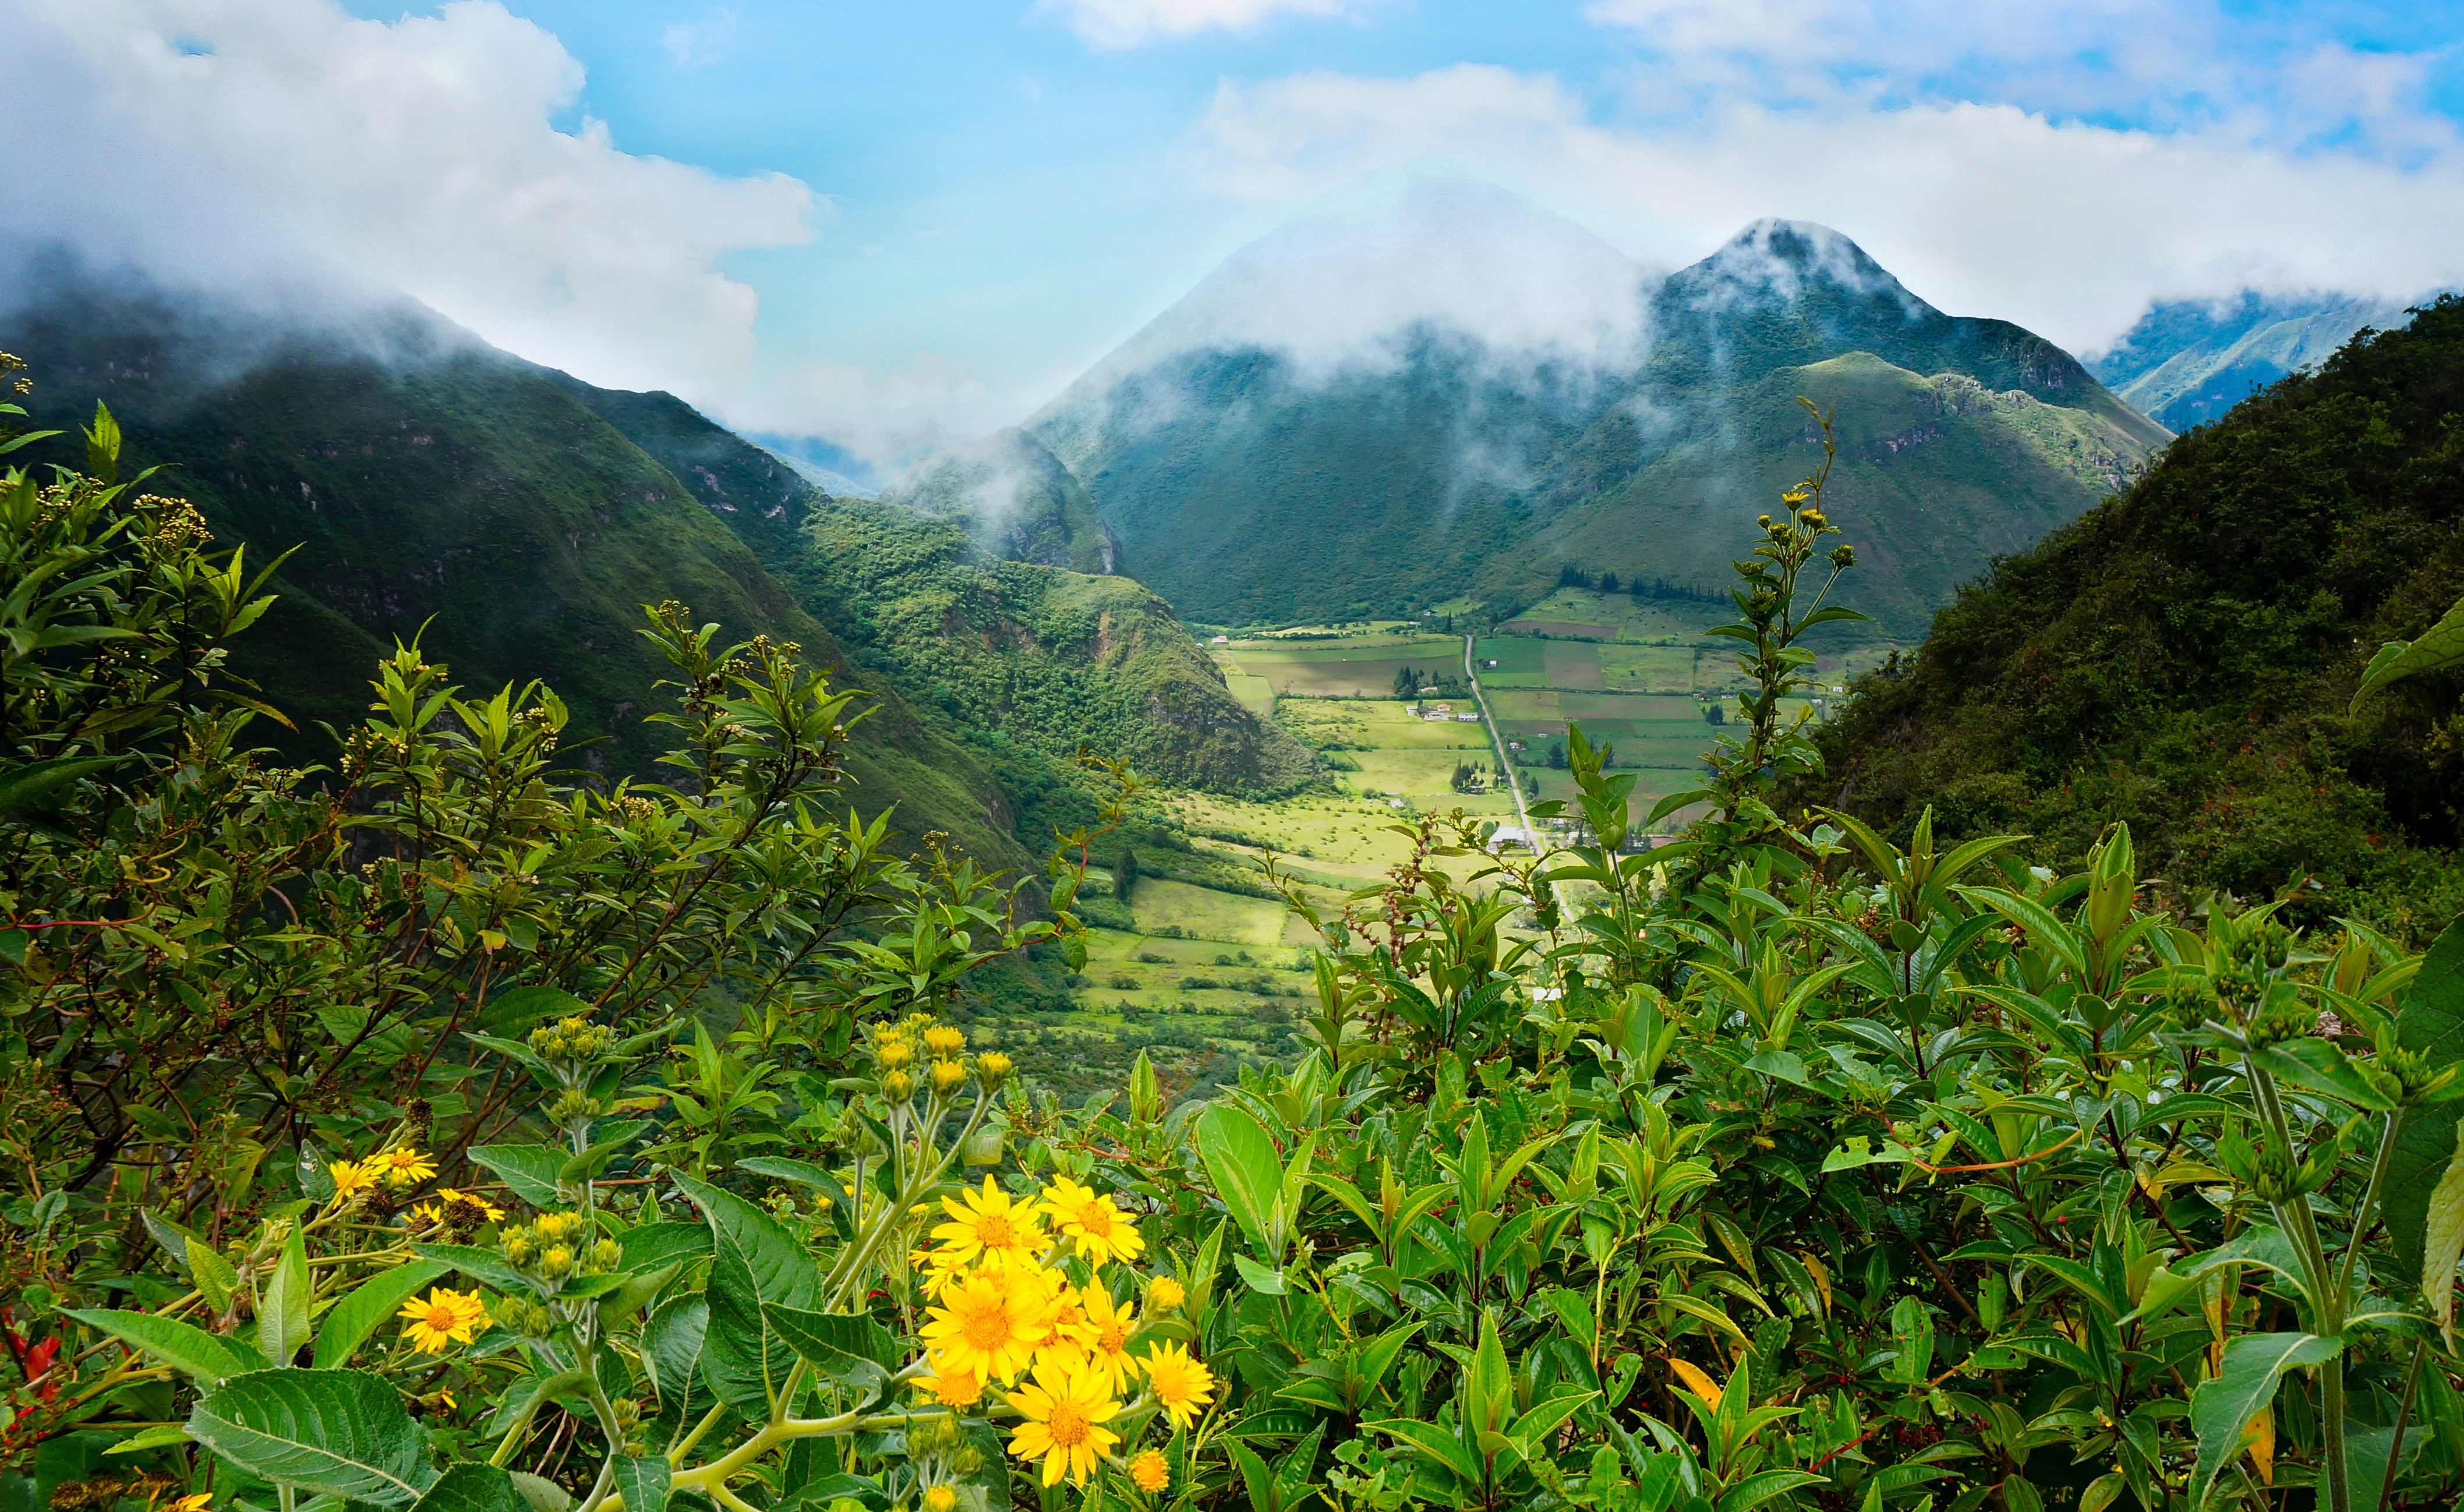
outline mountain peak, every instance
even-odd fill
[[[1583,358],[1628,354],[1640,327],[1644,274],[1630,258],[1584,228],[1506,189],[1479,181],[1440,177],[1414,181],[1385,194],[1362,197],[1296,217],[1235,252],[1102,363],[1089,378],[1127,372],[1179,352],[1264,350],[1288,357],[1306,367],[1393,366],[1416,332],[1431,331],[1466,337],[1494,352]]]
[[[1866,298],[1886,297],[1898,301],[1908,319],[1924,318],[1940,313],[1911,293],[1849,237],[1837,230],[1815,222],[1768,217],[1750,223],[1705,259],[1671,276],[1671,288],[1696,303],[1795,303],[1811,286],[1825,287]]]

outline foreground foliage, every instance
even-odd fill
[[[1749,696],[1711,777],[1715,814],[1678,847],[1628,852],[1647,820],[1577,730],[1568,748],[1583,846],[1507,861],[1460,817],[1412,823],[1413,860],[1337,912],[1324,912],[1304,1058],[1179,1107],[1142,1060],[1119,1092],[1065,1109],[949,1020],[978,967],[1034,942],[1067,943],[1090,835],[1067,836],[1048,872],[1049,920],[952,850],[889,855],[882,819],[831,818],[853,697],[762,639],[728,648],[673,604],[643,628],[673,671],[668,784],[574,784],[554,768],[561,708],[539,687],[467,699],[411,646],[393,651],[330,771],[266,768],[245,743],[262,710],[223,671],[223,643],[263,609],[244,562],[213,553],[186,507],[120,483],[106,419],[83,476],[7,479],[0,897],[6,1327],[14,1366],[0,1496],[16,1505],[513,1512],[1001,1507],[1819,1509],[2446,1506],[2464,1491],[2464,1406],[2449,1323],[2464,1206],[2456,1119],[2464,933],[2418,958],[2352,920],[2297,931],[2277,903],[2160,909],[2122,826],[2071,876],[2021,865],[2015,835],[1896,844],[1848,816],[1784,813],[1773,786],[1816,757],[1780,711],[1816,609],[1797,589],[1831,528],[1813,485],[1766,524],[1736,596]]]

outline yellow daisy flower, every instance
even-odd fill
[[[396,1315],[409,1321],[402,1332],[420,1352],[441,1355],[450,1345],[470,1343],[477,1331],[491,1321],[483,1301],[476,1292],[466,1294],[440,1287],[432,1288],[427,1300],[412,1298]]]
[[[1155,1493],[1167,1489],[1170,1482],[1170,1471],[1165,1456],[1157,1449],[1150,1448],[1142,1451],[1131,1459],[1128,1468],[1131,1480],[1141,1492]]]
[[[1213,1397],[1216,1382],[1210,1370],[1178,1344],[1167,1343],[1154,1346],[1141,1362],[1149,1380],[1150,1390],[1177,1426],[1187,1428]]]
[[[1048,1301],[1045,1328],[1037,1338],[1035,1348],[1036,1367],[1039,1372],[1049,1370],[1058,1375],[1074,1374],[1085,1359],[1083,1333],[1087,1319],[1084,1299],[1076,1290],[1064,1286]]]
[[[1183,1284],[1174,1278],[1167,1276],[1155,1279],[1149,1286],[1149,1304],[1157,1312],[1170,1312],[1178,1309],[1185,1300],[1186,1292]]]
[[[969,1278],[944,1294],[944,1305],[928,1308],[928,1321],[920,1332],[941,1370],[960,1371],[1007,1383],[1015,1380],[1030,1364],[1037,1341],[1045,1333],[1047,1303],[1038,1290],[980,1275]]]
[[[327,1163],[326,1172],[336,1188],[335,1200],[346,1202],[374,1188],[382,1178],[383,1171],[374,1168],[374,1163],[338,1160]]]
[[[931,1395],[937,1404],[954,1410],[973,1405],[981,1397],[984,1388],[983,1378],[972,1372],[951,1370],[936,1357],[929,1357],[935,1373],[913,1379],[910,1384]]]
[[[206,1512],[211,1501],[210,1493],[198,1493],[180,1498],[170,1503],[167,1512]]]
[[[1057,1379],[1039,1371],[1032,1384],[1009,1392],[1008,1401],[1023,1415],[1008,1448],[1010,1453],[1024,1460],[1044,1459],[1042,1484],[1057,1485],[1066,1474],[1078,1486],[1119,1440],[1118,1435],[1101,1426],[1119,1412],[1121,1403],[1110,1397],[1099,1381],[1084,1376]]]
[[[400,1149],[378,1153],[363,1163],[371,1169],[381,1171],[386,1183],[398,1189],[407,1189],[434,1176],[438,1172],[431,1156],[415,1150]]]
[[[1082,1303],[1084,1321],[1075,1331],[1085,1350],[1085,1371],[1105,1382],[1110,1391],[1119,1395],[1137,1375],[1141,1364],[1127,1351],[1130,1339],[1135,1328],[1134,1307],[1127,1302],[1116,1305],[1100,1286],[1091,1284],[1084,1291]]]
[[[1032,1260],[1042,1249],[1046,1239],[1033,1207],[1000,1191],[992,1175],[986,1174],[980,1192],[968,1192],[964,1207],[955,1198],[943,1198],[943,1206],[953,1219],[933,1230],[940,1251],[956,1263],[966,1264],[986,1254],[1007,1259]]]
[[[932,1485],[922,1493],[919,1503],[924,1512],[955,1512],[958,1500],[956,1490],[947,1483]]]
[[[1132,1220],[1107,1196],[1064,1176],[1056,1178],[1042,1209],[1051,1219],[1058,1234],[1073,1241],[1077,1255],[1099,1266],[1111,1260],[1133,1260],[1143,1248],[1143,1238]]]

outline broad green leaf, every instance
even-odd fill
[[[1804,1471],[1773,1470],[1747,1477],[1721,1494],[1715,1504],[1717,1512],[1745,1512],[1775,1498],[1805,1487],[1828,1483],[1828,1477]]]
[[[20,766],[0,774],[0,817],[8,817],[20,811],[51,808],[69,785],[83,777],[119,765],[128,757],[117,756],[53,758]]]
[[[800,1241],[765,1211],[733,1194],[678,1174],[675,1183],[702,1211],[713,1234],[714,1254],[708,1288],[709,1317],[702,1362],[706,1376],[721,1399],[750,1415],[767,1416],[774,1392],[784,1381],[796,1359],[795,1348],[768,1326],[762,1311],[767,1305],[811,1311],[821,1299],[818,1268]]]
[[[2442,669],[2464,661],[2464,602],[2459,602],[2422,636],[2410,642],[2387,642],[2371,658],[2347,711],[2357,711],[2364,697],[2398,679]]]
[[[627,1456],[617,1458],[614,1469],[615,1491],[623,1498],[625,1512],[664,1512],[669,1499],[671,1474],[670,1464],[664,1456]]]
[[[510,1475],[510,1486],[518,1498],[524,1512],[569,1512],[574,1502],[571,1493],[555,1481],[535,1474],[517,1471]]]
[[[1268,1296],[1282,1296],[1287,1294],[1287,1286],[1286,1279],[1281,1270],[1260,1264],[1246,1256],[1236,1253],[1233,1258],[1236,1269],[1252,1291]]]
[[[453,1267],[444,1260],[425,1260],[388,1269],[366,1282],[326,1311],[316,1337],[314,1365],[319,1369],[338,1369],[346,1365],[352,1353],[418,1290],[449,1273]]]
[[[1209,1106],[1197,1119],[1199,1151],[1219,1193],[1235,1220],[1263,1252],[1268,1243],[1268,1216],[1283,1188],[1285,1172],[1270,1137],[1254,1117],[1237,1105],[1220,1102]]]
[[[411,1248],[414,1255],[425,1260],[440,1261],[474,1280],[502,1291],[520,1293],[535,1289],[532,1282],[496,1252],[473,1246],[443,1244],[413,1244]]]
[[[773,1329],[826,1378],[868,1388],[896,1372],[902,1362],[898,1342],[873,1319],[860,1315],[812,1312],[781,1305],[762,1309]]]
[[[2453,1160],[2464,1103],[2447,1102],[2413,1107],[2402,1116],[2384,1183],[2383,1215],[2396,1250],[2399,1274],[2419,1275],[2431,1195]],[[2397,1039],[2404,1048],[2427,1054],[2433,1071],[2464,1058],[2464,920],[2458,920],[2440,933],[2406,992],[2396,1017]]]
[[[589,1019],[595,1011],[589,1003],[561,989],[550,986],[531,985],[509,989],[491,1001],[481,1015],[481,1022],[491,1029],[517,1029],[525,1032],[546,1019],[572,1017]]]
[[[537,1209],[560,1206],[559,1176],[570,1155],[558,1148],[539,1145],[503,1145],[474,1148],[468,1151],[470,1158],[501,1177],[521,1200]]]
[[[660,1222],[640,1225],[615,1237],[623,1252],[623,1269],[639,1272],[654,1269],[673,1260],[693,1260],[712,1253],[711,1230],[704,1223]]]
[[[2422,1288],[2451,1350],[2454,1348],[2453,1317],[2455,1274],[2459,1260],[2464,1258],[2464,1122],[2458,1122],[2457,1147],[2429,1203],[2426,1216]]]
[[[2341,1049],[2325,1040],[2306,1037],[2264,1046],[2250,1053],[2250,1061],[2280,1080],[2332,1096],[2363,1109],[2385,1111],[2396,1106],[2386,1095],[2370,1085]]]
[[[169,1424],[147,1429],[104,1450],[105,1454],[127,1454],[190,1442],[185,1424]]]
[[[1422,1421],[1403,1419],[1381,1419],[1362,1422],[1360,1426],[1363,1431],[1381,1433],[1402,1440],[1434,1458],[1466,1483],[1476,1487],[1482,1479],[1482,1463],[1452,1432],[1438,1425]]]
[[[61,1314],[113,1336],[193,1377],[203,1389],[210,1390],[226,1379],[261,1367],[262,1362],[244,1359],[231,1348],[232,1342],[183,1322],[144,1313],[103,1309],[62,1309]]]
[[[412,1512],[532,1512],[528,1504],[520,1497],[508,1471],[491,1464],[466,1461],[449,1465],[413,1506]]]
[[[662,1421],[687,1425],[712,1406],[702,1366],[710,1312],[705,1296],[694,1294],[671,1299],[655,1308],[645,1325],[641,1348],[642,1361],[649,1368]]]
[[[1891,1332],[1898,1345],[1898,1352],[1885,1372],[1888,1379],[1912,1387],[1924,1384],[1929,1377],[1934,1342],[1934,1332],[1930,1314],[1921,1300],[1905,1296],[1894,1304],[1890,1313]]]
[[[191,1279],[215,1313],[229,1313],[237,1284],[237,1274],[231,1263],[203,1238],[190,1235],[184,1245]]]
[[[627,1276],[623,1284],[603,1295],[599,1314],[601,1326],[605,1328],[623,1322],[650,1302],[683,1270],[686,1260],[676,1260],[653,1271]]]
[[[187,1422],[188,1435],[237,1469],[274,1483],[387,1507],[409,1506],[434,1481],[422,1438],[392,1384],[360,1371],[275,1369],[231,1377],[197,1403]]]
[[[272,1367],[291,1366],[297,1350],[309,1342],[313,1284],[304,1251],[304,1238],[297,1220],[293,1221],[281,1256],[268,1281],[257,1308],[258,1347]]]
[[[2221,1374],[2192,1391],[2189,1414],[2199,1449],[2190,1490],[2190,1504],[2200,1505],[2218,1475],[2240,1453],[2245,1430],[2253,1417],[2272,1401],[2284,1370],[2320,1364],[2339,1353],[2342,1340],[2302,1333],[2250,1334],[2233,1340],[2226,1347]]]

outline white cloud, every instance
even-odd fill
[[[780,175],[729,180],[693,166],[621,151],[597,121],[564,132],[552,121],[580,99],[582,68],[552,35],[491,0],[458,0],[431,17],[358,21],[330,0],[0,0],[0,26],[32,55],[89,76],[72,86],[47,80],[85,122],[50,121],[29,155],[51,157],[50,204],[17,204],[0,222],[20,235],[94,227],[72,195],[77,180],[170,192],[174,214],[126,219],[112,249],[192,284],[220,265],[328,261],[365,280],[405,291],[501,346],[608,385],[720,393],[749,371],[756,291],[719,271],[726,254],[803,241],[816,200],[804,185]]]
[[[1102,49],[1128,49],[1157,40],[1180,38],[1214,30],[1243,31],[1280,15],[1331,16],[1353,9],[1358,0],[1039,0],[1038,11],[1058,14],[1088,42]]]
[[[2265,144],[2230,120],[2162,133],[2063,121],[2006,103],[1834,101],[1793,108],[1717,102],[1679,124],[1603,125],[1580,98],[1551,77],[1465,63],[1400,79],[1315,73],[1253,84],[1223,83],[1177,160],[1203,183],[1234,195],[1284,202],[1331,191],[1369,175],[1419,168],[1470,172],[1514,187],[1603,231],[1648,263],[1689,262],[1760,216],[1816,220],[1849,234],[1921,296],[1951,312],[2013,318],[2076,349],[2091,349],[2127,326],[2152,298],[2235,290],[2329,288],[2401,297],[2464,279],[2464,152],[2446,141],[2395,159],[2365,151]]]

